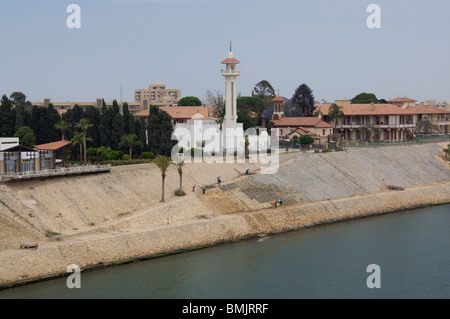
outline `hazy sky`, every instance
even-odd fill
[[[450,0],[276,0],[131,0],[0,0],[0,95],[22,90],[30,101],[41,101],[48,96],[54,101],[93,101],[97,98],[120,99],[120,88],[122,84],[124,101],[134,101],[134,89],[147,88],[149,84],[158,82],[166,84],[168,88],[181,89],[183,96],[193,95],[201,98],[208,90],[224,92],[224,78],[219,74],[223,66],[220,62],[226,58],[231,39],[235,56],[240,62],[241,75],[238,79],[238,90],[243,95],[250,95],[255,84],[261,80],[268,80],[281,95],[290,98],[298,86],[304,83],[310,86],[317,100],[326,99],[350,98],[361,92],[371,92],[384,99],[405,96],[419,100],[431,99],[450,100]],[[66,11],[67,6],[73,3],[81,7],[81,29],[69,29],[65,23],[69,15]],[[366,12],[367,6],[373,3],[381,6],[381,29],[369,29],[365,23],[370,14]]]

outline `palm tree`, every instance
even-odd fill
[[[83,135],[83,139],[84,157],[84,163],[87,164],[87,159],[86,140],[86,135],[87,129],[93,126],[94,125],[90,124],[88,119],[84,118],[85,119],[81,119],[79,123],[76,124],[76,127],[82,129]]]
[[[79,157],[81,163],[82,157],[82,152],[83,134],[81,132],[77,132],[72,139],[71,142],[73,146],[79,145],[80,151],[80,155]]]
[[[328,116],[330,120],[330,121],[334,121],[335,125],[335,132],[336,134],[337,124],[337,120],[345,118],[345,115],[343,111],[342,112],[342,107],[339,107],[337,104],[333,103],[330,107],[329,109]]]
[[[61,131],[62,139],[63,141],[65,138],[65,132],[69,129],[71,125],[70,124],[63,120],[62,119],[59,123],[55,124],[55,127],[56,129]]]
[[[140,146],[138,145],[143,146],[143,143],[141,142],[136,134],[129,134],[121,137],[120,147],[128,147],[129,149],[129,154],[131,160],[132,158],[132,153],[133,147]]]
[[[180,161],[182,162],[174,162],[174,164],[177,168],[178,173],[180,177],[180,187],[179,189],[181,194],[182,192],[182,178],[183,172],[182,168],[184,165],[184,161]]]
[[[166,172],[168,168],[172,163],[171,159],[170,157],[162,156],[161,155],[159,156],[153,160],[153,163],[158,166],[159,169],[160,167],[162,178],[162,196],[160,202],[165,202],[164,197],[164,186],[166,174]]]

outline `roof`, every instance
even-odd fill
[[[34,147],[38,150],[57,150],[69,145],[70,145],[70,141],[61,140],[61,141],[37,145]]]
[[[172,107],[160,107],[159,109],[164,111],[168,113],[173,119],[190,119],[198,113],[200,113],[203,117],[208,118],[212,117],[214,113],[215,107],[213,106],[174,106]],[[150,116],[149,115],[149,110],[145,110],[138,113],[134,116],[146,117]]]
[[[21,152],[26,151],[31,152],[35,152],[36,150],[34,149],[21,144],[20,145],[16,145],[2,150],[0,152]]]
[[[315,136],[316,134],[310,131],[303,127],[298,127],[296,128],[291,130],[287,135],[290,135],[294,133],[298,133],[300,135],[306,135]]]
[[[413,114],[406,109],[404,109],[392,104],[339,104],[343,111],[345,115],[353,116],[358,115],[408,115]],[[323,115],[328,115],[331,104],[320,104],[319,107],[321,107],[321,111]]]
[[[286,100],[285,98],[279,95],[272,99],[273,102],[285,102]]]
[[[358,115],[403,115],[426,114],[450,114],[450,111],[435,107],[431,106],[410,106],[407,108],[402,108],[392,104],[374,104],[372,109],[372,104],[340,104],[340,106],[345,115],[353,116]],[[321,107],[321,111],[323,115],[328,115],[331,104],[321,104],[316,106]]]
[[[431,106],[422,105],[418,105],[416,106],[409,106],[406,110],[412,114],[450,114],[450,111],[444,109]]]
[[[333,128],[333,126],[317,117],[282,117],[281,119],[271,121],[274,123],[274,127],[297,127],[301,126],[305,127],[326,128]]]
[[[416,100],[405,97],[400,97],[393,99],[389,100],[389,102],[417,102]]]
[[[239,64],[241,62],[234,58],[228,58],[224,60],[220,63],[224,64],[231,63],[235,64]]]

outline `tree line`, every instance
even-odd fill
[[[31,147],[35,145],[48,143],[63,140],[71,141],[70,160],[87,161],[87,156],[96,158],[121,159],[125,153],[129,158],[141,156],[152,158],[157,155],[170,155],[171,150],[176,141],[171,141],[172,125],[172,119],[169,114],[154,106],[150,106],[150,115],[148,121],[141,117],[136,119],[130,112],[127,103],[123,103],[121,112],[118,102],[114,100],[112,106],[107,106],[104,100],[101,109],[94,106],[82,106],[76,105],[61,116],[51,103],[46,107],[32,105],[21,92],[14,92],[9,96],[3,95],[1,99],[0,114],[0,137],[19,137],[21,144]],[[95,157],[95,151],[99,152]]]

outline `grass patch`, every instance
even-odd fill
[[[125,216],[130,214],[130,212],[123,212],[125,213],[120,213],[116,216],[120,217]]]
[[[60,233],[49,231],[47,229],[45,236],[45,237],[50,238],[52,238],[56,236],[60,236]]]

